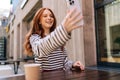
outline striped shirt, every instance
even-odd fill
[[[64,28],[64,26],[63,28],[60,24],[60,26],[58,26],[55,30],[45,37],[43,38],[37,34],[32,34],[30,38],[30,43],[32,47],[33,52],[35,56],[35,62],[41,64],[42,69],[45,70],[52,70],[61,68],[70,69],[72,66],[73,62],[67,59],[66,49],[65,51],[65,49],[61,50],[61,46],[63,46],[71,37]]]

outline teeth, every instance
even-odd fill
[[[47,22],[45,23],[51,24],[53,22]]]

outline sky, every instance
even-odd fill
[[[3,16],[1,15],[6,16],[8,17],[10,9],[10,0],[0,0],[0,16]]]

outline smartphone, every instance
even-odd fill
[[[82,5],[80,7],[80,3],[79,0],[66,0],[68,10],[69,9],[70,10],[74,8],[77,8],[77,11],[81,12],[81,16],[82,14],[82,7],[81,9]],[[78,23],[78,25],[83,25],[84,23],[83,19],[82,18],[81,22]],[[78,17],[79,19],[79,16]]]

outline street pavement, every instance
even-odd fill
[[[14,70],[13,65],[0,65],[0,78],[9,77],[11,76],[24,75],[24,71],[20,68],[18,70],[18,74],[14,74]]]

